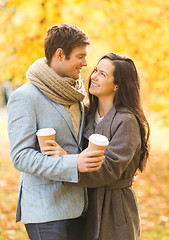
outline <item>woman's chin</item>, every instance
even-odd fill
[[[90,88],[89,91],[90,94],[97,96],[97,95],[96,91],[92,88]]]

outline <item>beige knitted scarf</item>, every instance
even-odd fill
[[[26,74],[26,76],[30,81],[32,83],[36,86],[50,99],[60,104],[67,105],[71,105],[78,102],[83,100],[85,96],[85,92],[83,84],[81,79],[75,80],[71,78],[65,77],[61,77],[57,74],[47,65],[46,60],[45,58],[41,58],[37,60],[29,67],[29,68]]]
[[[79,129],[80,125],[81,117],[81,112],[79,108],[79,101],[82,101],[84,98],[86,93],[81,79],[75,80],[71,78],[65,77],[61,77],[54,72],[46,63],[46,59],[45,58],[41,58],[41,59],[36,60],[29,68],[26,74],[26,76],[30,81],[32,83],[36,86],[50,99],[60,104],[64,105],[66,109],[69,113],[71,117],[76,137],[78,138]]]

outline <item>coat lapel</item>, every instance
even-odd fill
[[[86,139],[88,139],[90,135],[94,133],[95,128],[94,127],[94,116],[92,113],[92,115],[89,119],[88,124],[87,124],[85,129],[83,135]]]
[[[111,136],[111,129],[112,123],[116,114],[117,111],[116,110],[114,107],[114,105],[105,116],[100,123],[97,124],[95,129],[95,133],[98,133],[103,135],[107,137],[110,142]]]
[[[89,118],[89,122],[86,127],[84,132],[84,136],[87,140],[91,134],[96,133],[101,134],[107,137],[109,141],[111,138],[111,131],[110,129],[115,116],[117,111],[116,110],[113,106],[102,120],[101,122],[96,125],[95,123],[94,114]]]
[[[54,102],[48,98],[47,98],[50,102],[56,109],[62,117],[68,126],[73,136],[77,143],[77,138],[76,138],[73,125],[72,120],[70,115],[65,108],[64,105],[59,104]]]
[[[83,132],[85,125],[85,118],[84,114],[85,116],[84,105],[81,101],[80,103],[81,115],[81,122],[79,131],[78,140],[78,145],[81,145],[81,141]]]

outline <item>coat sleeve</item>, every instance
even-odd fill
[[[43,155],[37,151],[37,141],[36,137],[37,125],[37,118],[35,109],[33,104],[30,97],[18,89],[11,96],[9,100],[7,108],[8,114],[8,130],[12,163],[16,169],[22,172],[46,178],[47,179],[57,181],[67,181],[76,182],[78,181],[77,160],[78,154],[65,155],[61,157],[54,157]]]
[[[132,161],[136,161],[135,165],[137,169],[137,167],[140,155],[140,148],[141,144],[139,126],[135,117],[131,114],[127,114],[122,121],[118,123],[115,131],[105,152],[105,157],[104,162],[102,166],[98,171],[94,172],[84,173],[80,173],[80,177],[79,179],[78,186],[82,186],[90,188],[100,187],[112,184],[120,179],[121,179],[122,175]],[[136,155],[138,157],[135,157],[135,153]]]

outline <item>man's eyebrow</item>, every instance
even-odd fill
[[[86,56],[88,54],[82,53],[78,53],[77,56]]]

